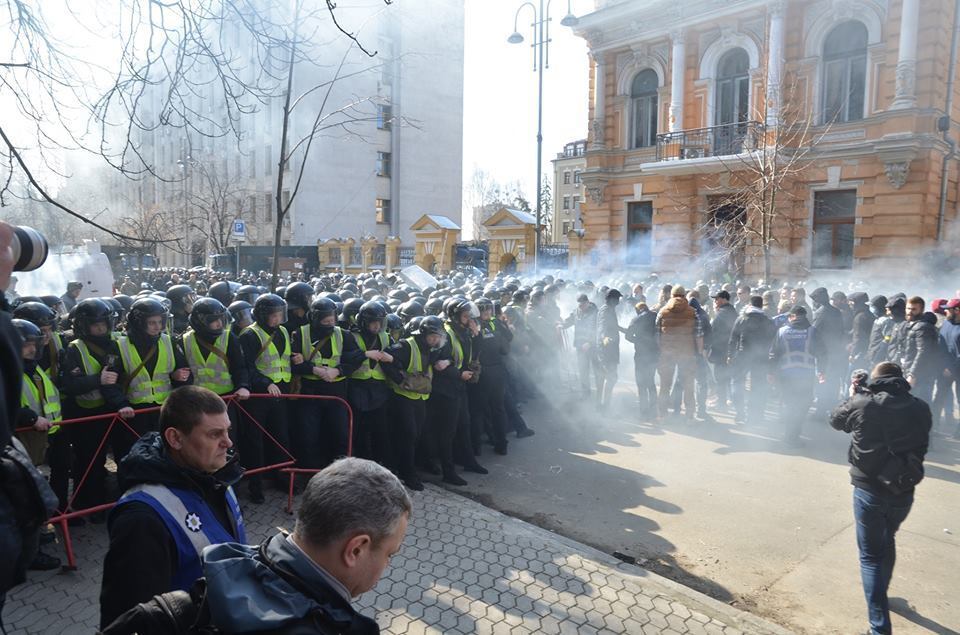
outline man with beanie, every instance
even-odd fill
[[[932,413],[926,403],[914,397],[900,367],[896,363],[884,362],[874,368],[864,391],[857,391],[831,413],[830,424],[834,428],[852,435],[848,453],[851,481],[854,487],[853,503],[862,582],[868,609],[869,633],[887,635],[892,632],[887,593],[892,576],[896,554],[895,534],[909,513],[913,503],[915,486],[923,476],[922,463],[928,447]]]
[[[852,313],[851,338],[849,346],[849,359],[851,368],[862,368],[869,365],[868,354],[871,332],[875,318],[867,304],[869,298],[865,292],[854,292],[849,295],[848,299]]]
[[[656,330],[656,320],[657,314],[650,310],[645,302],[638,302],[635,307],[636,315],[630,323],[625,333],[625,339],[634,345],[634,356],[635,378],[637,385],[640,417],[646,419],[655,419],[657,411],[657,397],[655,375],[659,352]]]
[[[730,367],[733,379],[733,391],[732,395],[735,412],[735,423],[742,424],[749,420],[753,423],[763,422],[767,395],[769,359],[770,348],[777,333],[777,329],[773,320],[764,313],[762,296],[752,296],[749,305],[737,319],[731,332],[729,346]],[[748,374],[750,386],[750,397],[748,405],[745,396]]]

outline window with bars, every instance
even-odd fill
[[[839,191],[818,192],[814,193],[814,214],[812,256],[811,264],[812,268],[850,269],[853,265],[854,231],[856,219],[857,190],[841,190]]]

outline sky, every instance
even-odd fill
[[[535,193],[537,109],[537,75],[533,72],[532,33],[533,13],[527,5],[520,14],[518,27],[525,40],[522,44],[509,44],[506,39],[513,31],[514,17],[522,0],[466,0],[464,106],[464,186],[468,185],[475,168],[484,169],[499,181],[508,183],[519,180],[525,192]],[[589,66],[585,41],[575,36],[571,29],[559,25],[567,10],[567,0],[553,0],[550,12],[552,18],[549,66],[544,74],[543,121],[543,171],[552,175],[551,161],[567,142],[585,138],[587,133]],[[574,15],[583,15],[593,10],[593,0],[572,0],[572,8]]]

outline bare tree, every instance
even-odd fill
[[[225,172],[217,166],[217,162],[211,158],[207,160],[195,160],[191,162],[191,186],[186,195],[186,201],[188,212],[188,221],[192,229],[202,237],[213,253],[220,254],[226,253],[231,241],[233,220],[246,218],[248,197],[253,193],[244,186],[244,181],[240,175]]]
[[[141,151],[144,137],[173,128],[195,147],[197,137],[241,139],[242,120],[279,95],[290,94],[286,62],[294,60],[298,45],[312,37],[320,20],[328,20],[360,50],[369,53],[339,22],[335,0],[328,0],[307,11],[298,0],[292,13],[286,0],[126,0],[95,4],[84,0],[6,0],[6,12],[0,15],[0,30],[7,33],[6,59],[0,59],[0,86],[18,116],[0,123],[0,206],[16,172],[24,176],[44,202],[123,241],[139,240],[92,220],[95,215],[63,204],[38,175],[48,171],[67,178],[51,158],[65,151],[88,152],[127,178],[151,177],[167,182],[181,179]],[[76,37],[103,37],[104,31],[118,33],[115,52],[105,54],[102,47],[88,51]],[[45,18],[44,9],[58,14],[57,28]],[[246,42],[245,54],[238,54],[234,43]],[[215,112],[200,105],[223,104]],[[24,154],[27,147],[36,154]]]
[[[156,244],[163,242],[172,242],[168,238],[169,232],[173,230],[165,220],[168,216],[157,205],[136,205],[131,214],[120,219],[120,226],[125,235],[131,237],[121,239],[121,245],[137,253],[138,272],[142,273],[144,255],[151,255],[156,257]],[[179,242],[180,238],[174,238],[173,241]]]

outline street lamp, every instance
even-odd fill
[[[511,44],[520,44],[525,40],[518,28],[519,13],[527,6],[533,11],[533,40],[531,44],[533,51],[533,71],[538,74],[537,139],[537,168],[535,184],[537,193],[536,208],[536,223],[534,265],[534,272],[539,271],[539,255],[541,247],[542,199],[541,177],[542,165],[542,132],[543,110],[543,70],[549,67],[549,47],[550,39],[549,26],[551,21],[550,12],[551,0],[547,0],[545,8],[543,0],[539,0],[539,9],[529,0],[520,5],[515,14],[514,32],[506,39]],[[571,4],[572,0],[567,0],[568,6],[567,14],[561,21],[561,25],[569,27],[575,26],[580,20],[572,13]]]

